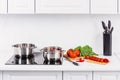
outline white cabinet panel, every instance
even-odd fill
[[[62,72],[23,72],[25,71],[19,72],[14,71],[12,72],[4,72],[3,75],[3,80],[62,80]]]
[[[92,80],[92,72],[71,72],[67,71],[69,72],[64,72],[64,76],[63,80]]]
[[[0,14],[4,14],[7,13],[7,0],[0,0]]]
[[[0,80],[2,80],[2,72],[0,72]]]
[[[91,13],[96,14],[117,14],[117,0],[91,0]]]
[[[34,13],[34,0],[8,0],[8,13],[22,13],[24,14],[27,13],[25,14],[30,13]]]
[[[120,80],[120,72],[94,72],[94,80]]]
[[[89,13],[89,0],[36,0],[36,13],[77,13],[75,14],[80,13],[85,13],[83,14]]]

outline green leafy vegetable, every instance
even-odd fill
[[[79,46],[74,49],[75,50],[77,49],[81,51],[82,47],[80,46]]]
[[[97,55],[97,54],[93,52],[92,48],[88,45],[86,45],[82,47],[80,46],[76,47],[74,50],[78,49],[78,51],[79,49],[81,53],[80,56],[86,56]]]

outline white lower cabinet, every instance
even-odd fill
[[[2,72],[0,70],[0,80],[2,80]]]
[[[26,72],[22,71],[18,72],[20,71],[11,71],[13,72],[9,71],[11,72],[7,71],[5,72],[3,72],[3,80],[62,80],[62,72],[41,72],[43,71],[39,72],[31,72],[29,71],[27,72],[25,71]]]
[[[46,71],[2,71],[4,72],[0,72],[0,80],[120,80],[120,72],[108,71],[109,72],[101,71],[97,72],[87,71],[82,71],[84,72],[78,71],[65,71],[61,72],[63,71],[59,71],[53,72],[55,71],[48,71],[50,72]]]
[[[92,72],[71,72],[67,71],[69,72],[64,72],[63,76],[63,80],[92,80]]]
[[[94,72],[94,79],[92,80],[120,80],[120,72],[112,72],[108,71],[110,72]]]

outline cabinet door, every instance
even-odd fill
[[[26,14],[24,13],[28,14],[31,13],[29,14],[34,13],[34,0],[8,0],[8,13],[19,13],[17,14],[21,13]]]
[[[0,72],[0,80],[2,80],[2,72]]]
[[[18,72],[15,71],[11,72],[3,72],[3,80],[62,80],[62,72]]]
[[[94,80],[120,80],[120,72],[94,72]]]
[[[64,72],[64,76],[63,80],[92,80],[92,72]]]
[[[91,0],[91,13],[94,14],[117,14],[117,0]]]
[[[0,14],[4,14],[7,13],[7,0],[0,0]]]
[[[89,12],[89,0],[36,0],[36,13],[54,13],[52,14],[57,13],[64,13],[62,14],[69,13],[67,14],[73,13],[78,14],[76,13],[81,13],[88,14]]]

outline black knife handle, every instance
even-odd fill
[[[108,29],[112,28],[111,27],[111,22],[112,21],[108,20]]]

